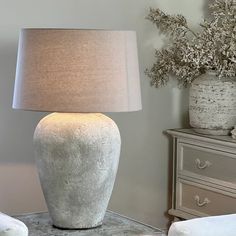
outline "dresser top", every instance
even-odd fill
[[[203,140],[216,143],[219,143],[231,146],[236,146],[236,139],[234,139],[230,136],[224,135],[220,136],[214,135],[207,135],[198,133],[192,129],[170,129],[166,131],[167,133],[173,135],[171,136],[181,137],[192,138],[200,140]]]
[[[103,226],[92,229],[82,230],[61,230],[53,227],[51,220],[48,213],[29,214],[15,217],[20,220],[26,224],[29,230],[29,236],[60,236],[125,236],[130,235],[128,236],[134,235],[159,236],[164,235],[161,230],[155,228],[133,220],[115,213],[108,211],[105,216]]]

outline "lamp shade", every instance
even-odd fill
[[[133,111],[141,109],[141,102],[139,78],[139,72],[136,37],[136,33],[132,31],[87,30],[73,29],[23,29],[20,34],[17,63],[15,87],[14,91],[13,108],[27,110],[46,111],[69,112],[114,112]]]

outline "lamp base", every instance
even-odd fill
[[[117,171],[119,160],[121,140],[118,128],[113,120],[103,114],[95,113],[52,113],[41,120],[35,130],[34,139],[36,162],[42,188],[51,218],[56,227],[68,229],[83,229],[96,227],[101,225],[105,214],[112,191]]]

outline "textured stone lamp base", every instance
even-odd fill
[[[92,228],[101,225],[105,214],[112,191],[117,171],[120,152],[120,136],[118,128],[112,119],[102,114],[88,113],[54,113],[47,116],[40,121],[35,131],[34,137],[35,153],[38,170],[41,183],[48,209],[54,225],[61,228],[70,229]]]

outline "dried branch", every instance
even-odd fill
[[[214,0],[212,4],[208,5],[211,13],[210,18],[205,20],[200,24],[201,30],[196,33],[188,26],[187,21],[183,15],[169,15],[158,9],[151,8],[147,19],[154,23],[161,32],[171,39],[172,44],[160,50],[156,50],[156,61],[151,68],[146,70],[146,73],[151,80],[151,85],[158,87],[165,85],[169,81],[169,77],[171,74],[176,75],[178,81],[185,86],[189,84],[200,75],[207,70],[212,69],[216,71],[219,77],[236,77],[236,4],[234,0]]]

